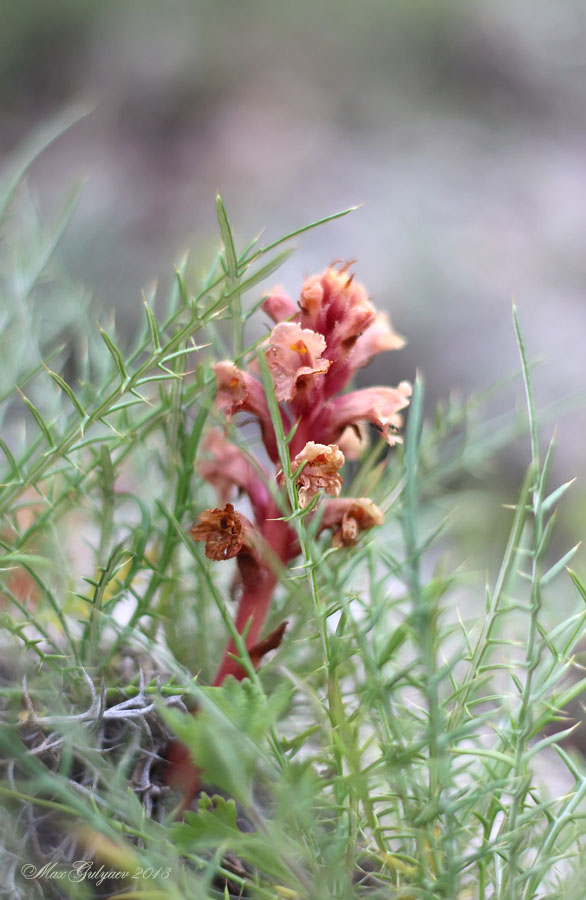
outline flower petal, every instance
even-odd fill
[[[330,366],[330,361],[320,357],[327,345],[323,336],[309,329],[302,328],[296,322],[276,324],[269,338],[270,347],[266,352],[266,358],[274,380],[276,397],[280,401],[292,401],[299,390],[307,386],[314,376],[324,374]]]
[[[262,309],[272,318],[274,322],[279,323],[289,318],[293,315],[298,312],[296,304],[282,286],[279,285],[272,289],[262,304]]]
[[[337,441],[339,447],[347,460],[356,460],[360,458],[362,454],[369,444],[369,439],[368,430],[366,426],[362,421],[345,427]]]
[[[305,327],[309,327],[325,336],[328,347],[328,358],[334,360],[333,351],[347,353],[364,330],[375,320],[376,310],[369,300],[365,288],[348,275],[347,265],[337,269],[330,267],[321,274],[307,279],[302,288],[300,301],[301,315],[300,323]]]
[[[245,452],[225,438],[222,431],[213,427],[207,434],[202,448],[211,454],[211,458],[200,461],[198,468],[202,477],[216,488],[221,503],[225,503],[233,497],[236,489],[242,490],[249,494],[257,519],[263,518],[270,498],[268,489]],[[262,468],[259,463],[258,468],[262,473]]]
[[[400,349],[405,345],[406,341],[392,330],[388,317],[384,312],[379,312],[374,322],[358,337],[350,359],[350,364],[353,370],[361,367],[367,364],[373,356],[382,352]]]
[[[331,401],[328,407],[327,431],[335,440],[347,425],[367,420],[374,424],[381,432],[387,442],[392,446],[400,440],[395,431],[401,427],[402,419],[398,412],[408,406],[412,390],[409,382],[402,382],[397,388],[377,387],[363,389],[346,394]]]
[[[294,473],[303,466],[297,479],[299,506],[304,509],[321,490],[334,496],[338,496],[342,486],[342,478],[338,475],[338,471],[343,465],[345,461],[344,455],[336,444],[326,445],[309,441],[301,452],[296,455],[292,463]]]
[[[384,515],[381,509],[369,498],[344,498],[327,501],[321,521],[321,528],[332,528],[337,525],[339,526],[333,536],[332,541],[333,547],[349,546],[355,543],[360,532],[384,523]]]
[[[205,555],[212,560],[226,560],[237,556],[242,551],[249,552],[253,550],[252,533],[254,528],[247,518],[235,511],[232,504],[228,503],[223,509],[218,508],[205,510],[199,517],[199,523],[195,523],[189,533],[196,542],[205,541]]]
[[[264,391],[260,382],[249,374],[242,371],[229,361],[223,361],[212,367],[216,377],[216,402],[229,421],[237,411],[246,411],[255,415],[260,422],[263,440],[270,458],[275,462],[278,458],[277,446]]]

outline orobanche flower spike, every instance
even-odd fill
[[[320,513],[320,530],[332,529],[332,545],[341,549],[358,541],[360,533],[383,523],[383,513],[370,498],[340,497],[343,481],[340,472],[347,458],[357,459],[367,445],[366,423],[373,423],[391,447],[400,440],[401,413],[408,405],[412,387],[405,381],[395,387],[380,386],[342,393],[358,369],[366,365],[375,354],[401,348],[405,341],[393,331],[386,315],[376,310],[363,287],[349,272],[349,263],[306,279],[297,305],[281,286],[271,291],[261,306],[275,324],[260,352],[265,356],[288,445],[299,510],[315,502],[325,504]],[[229,441],[218,427],[210,430],[203,444],[206,455],[199,464],[200,474],[215,487],[222,507],[203,511],[189,533],[196,542],[205,542],[205,555],[215,561],[236,559],[240,588],[235,627],[244,638],[252,664],[257,667],[265,654],[280,645],[287,623],[283,623],[264,639],[260,636],[280,574],[300,551],[296,533],[286,519],[294,511],[278,504],[278,490],[269,490],[271,480],[277,489],[283,479],[269,404],[254,362],[245,372],[227,359],[213,366],[216,379],[216,407],[228,423],[241,411],[256,418],[268,459],[275,465],[273,472]],[[171,783],[183,793],[183,809],[189,805],[198,786],[198,774],[186,748],[176,742],[170,749]],[[228,642],[213,683],[219,686],[229,674],[240,680],[246,671],[235,659],[236,648],[232,640]],[[248,496],[255,521],[238,512],[232,503],[240,493]],[[318,495],[322,492],[331,498],[319,501]]]

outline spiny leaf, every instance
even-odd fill
[[[532,455],[534,463],[539,467],[539,446],[537,420],[530,372],[530,368],[516,307],[514,303],[512,308],[514,328],[521,358],[523,377],[525,387],[529,420],[531,440]]]
[[[575,572],[569,568],[566,569],[571,579],[579,592],[581,597],[586,603],[586,586]]]
[[[574,483],[577,478],[573,478],[559,487],[547,496],[540,507],[544,513],[548,512]]]
[[[217,216],[224,248],[225,258],[228,277],[233,284],[236,280],[238,275],[238,270],[237,261],[232,231],[221,196],[218,194],[216,198],[216,204]]]
[[[105,330],[100,327],[99,330],[100,334],[110,353],[121,378],[122,384],[125,387],[128,382],[129,378],[121,352]]]
[[[83,407],[78,399],[75,395],[72,389],[62,377],[52,370],[44,363],[42,364],[46,371],[59,387],[67,396],[81,416],[85,419],[87,415]]]
[[[161,344],[157,321],[153,311],[150,306],[145,295],[143,293],[143,302],[148,326],[154,350],[158,353],[161,349]]]
[[[293,250],[287,250],[282,252],[246,279],[241,282],[240,288],[240,292],[244,293],[276,271],[291,254]]]
[[[21,481],[21,476],[20,471],[16,462],[8,446],[2,438],[0,438],[0,446],[11,468],[11,476],[14,480]]]
[[[541,577],[540,581],[542,586],[547,585],[566,565],[574,555],[581,545],[581,541],[572,548],[559,560],[543,575]]]
[[[36,407],[16,385],[16,389],[20,395],[23,401],[33,416],[44,436],[53,449],[56,445],[48,424],[46,423],[38,409]]]
[[[252,258],[268,252],[285,242],[310,230],[337,219],[345,216],[359,209],[361,205],[356,205],[339,212],[330,215],[317,220],[309,224],[294,230],[264,247],[259,248]]]

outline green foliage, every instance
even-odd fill
[[[184,822],[174,828],[173,836],[178,846],[186,850],[201,849],[214,849],[222,845],[234,851],[243,859],[258,867],[278,882],[289,881],[291,877],[290,869],[283,863],[282,847],[273,847],[274,841],[268,840],[266,834],[242,832],[238,827],[236,805],[233,799],[226,800],[217,795],[212,798],[203,793],[200,800],[198,813],[187,813]],[[288,848],[290,853],[295,846]]]
[[[527,354],[515,312],[527,409],[503,422],[483,418],[482,398],[448,402],[431,422],[424,418],[424,378],[417,376],[403,447],[388,455],[383,441],[375,441],[345,481],[348,495],[371,496],[385,511],[386,521],[349,550],[335,550],[319,532],[319,502],[299,510],[289,451],[271,381],[248,320],[262,302],[262,284],[292,251],[288,243],[334,215],[262,246],[257,239],[241,251],[220,197],[216,204],[222,247],[201,284],[196,285],[187,260],[178,268],[170,295],[144,297],[144,328],[130,347],[111,321],[98,326],[88,303],[59,263],[58,240],[72,212],[71,199],[53,224],[42,226],[21,178],[34,155],[69,119],[37,138],[11,166],[0,187],[3,233],[0,268],[3,329],[0,359],[0,570],[5,659],[0,685],[2,754],[8,760],[2,792],[10,817],[3,820],[8,859],[17,859],[40,810],[107,840],[106,854],[154,871],[170,869],[168,878],[137,881],[134,896],[208,898],[243,891],[260,898],[389,897],[405,900],[558,900],[581,897],[586,776],[582,760],[567,749],[571,728],[561,711],[580,698],[586,679],[567,680],[586,619],[586,587],[581,574],[566,569],[576,549],[552,551],[556,512],[571,483],[549,487],[553,445],[543,454]],[[186,533],[198,514],[217,500],[198,472],[207,427],[218,423],[211,363],[228,355],[244,366],[257,358],[274,426],[283,474],[282,505],[299,538],[300,556],[281,579],[269,628],[288,618],[290,625],[278,652],[256,672],[232,621],[230,563],[212,565]],[[177,799],[153,766],[172,732],[188,745],[208,787],[195,811],[176,821]],[[497,486],[467,495],[466,480],[498,449],[528,430],[531,450],[527,470],[515,500]],[[463,512],[480,519],[503,502],[506,532],[479,532],[483,576],[469,563],[456,523]],[[230,635],[251,678],[206,688]],[[230,427],[230,438],[254,460],[255,439]],[[28,897],[14,864],[5,887],[19,897]],[[498,546],[501,558],[495,570],[482,554]],[[181,698],[198,705],[198,715],[189,714]],[[120,729],[106,751],[109,729]],[[552,770],[561,788],[547,785]]]
[[[289,688],[285,686],[268,697],[262,691],[259,686],[248,681],[238,682],[229,677],[223,686],[198,690],[197,695],[202,705],[196,717],[170,709],[161,712],[173,731],[189,749],[208,782],[217,786],[243,804],[248,805],[252,802],[253,776],[261,758],[266,757],[266,753],[259,751],[271,729],[286,707]]]

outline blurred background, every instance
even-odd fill
[[[424,373],[432,399],[482,390],[520,367],[511,318],[511,298],[516,300],[531,357],[544,360],[535,374],[538,404],[558,406],[569,393],[582,390],[586,323],[586,7],[581,0],[552,4],[543,0],[481,0],[466,4],[452,0],[331,0],[276,3],[272,0],[52,0],[4,0],[0,38],[0,154],[4,159],[38,123],[77,98],[92,104],[93,112],[50,147],[33,168],[29,183],[45,217],[53,215],[76,180],[88,178],[77,213],[62,243],[62,255],[73,278],[90,289],[97,309],[115,307],[118,325],[128,333],[142,314],[141,289],[157,278],[167,280],[182,251],[190,247],[202,273],[218,241],[214,207],[216,190],[221,191],[241,248],[263,227],[269,239],[352,204],[364,204],[358,211],[303,238],[278,278],[294,295],[303,278],[338,258],[356,258],[355,271],[378,305],[388,308],[395,328],[409,339],[409,347],[367,374],[369,381],[411,379],[417,366]],[[584,403],[573,412],[549,417],[544,434],[559,426],[558,482],[586,472]],[[501,462],[503,480],[514,486],[529,457],[526,439],[519,450],[504,455]],[[523,402],[519,382],[490,400],[495,410]],[[574,525],[583,531],[583,489],[578,486],[566,508]]]

